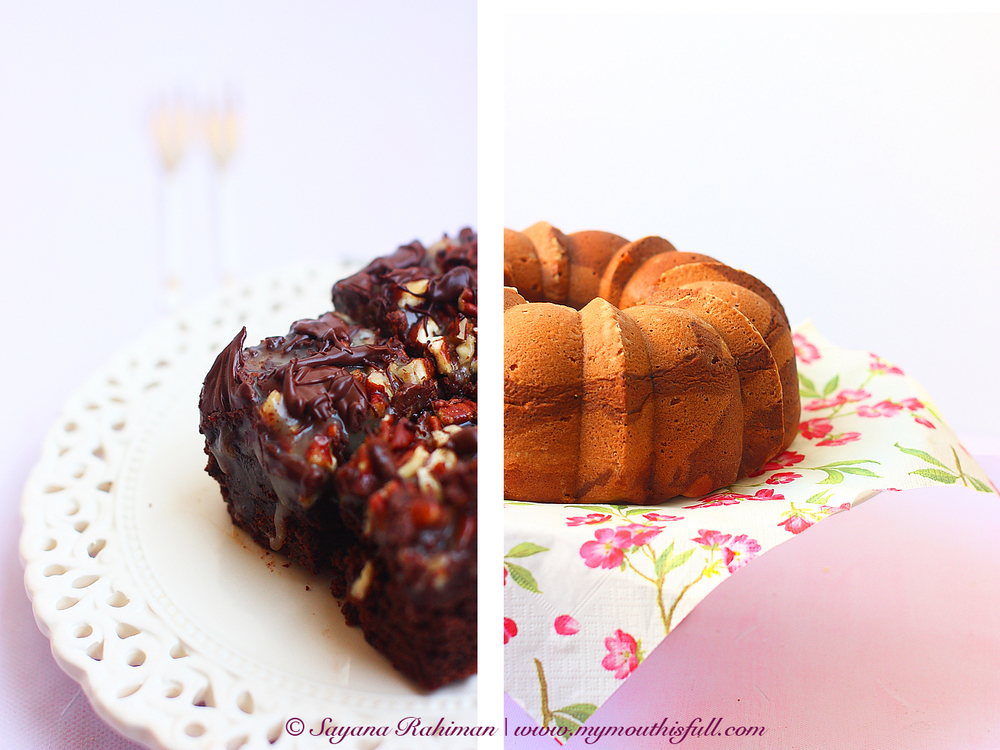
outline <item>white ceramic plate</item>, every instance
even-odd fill
[[[289,272],[222,293],[165,321],[98,373],[71,399],[45,440],[40,461],[31,474],[23,496],[21,552],[35,616],[60,666],[82,685],[97,713],[125,735],[149,746],[165,748],[299,748],[328,746],[330,738],[314,734],[336,725],[353,730],[337,746],[363,749],[473,747],[474,741],[453,732],[476,725],[476,678],[429,694],[418,691],[363,641],[360,631],[346,627],[325,578],[311,576],[261,548],[232,526],[217,485],[206,474],[197,403],[202,379],[217,354],[245,324],[250,342],[285,332],[292,321],[329,310],[329,284],[355,269],[337,267]],[[445,736],[420,735],[437,725],[446,730]]]

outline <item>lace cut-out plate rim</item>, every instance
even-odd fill
[[[156,574],[157,559],[146,554],[129,518],[135,515],[123,493],[134,493],[150,440],[170,413],[166,397],[199,383],[216,355],[245,324],[251,341],[285,331],[292,321],[328,310],[331,281],[356,271],[358,263],[283,270],[219,292],[166,318],[118,354],[70,398],[42,444],[41,456],[26,482],[22,503],[21,557],[25,567],[25,583],[39,628],[50,638],[53,654],[60,666],[83,687],[97,713],[127,737],[152,747],[177,748],[309,747],[324,739],[309,734],[327,718],[344,728],[392,726],[389,733],[345,737],[340,746],[364,748],[468,747],[468,741],[446,736],[395,735],[396,722],[411,715],[432,723],[444,716],[444,727],[476,724],[476,679],[427,695],[394,686],[394,691],[332,687],[274,669],[252,669],[231,650],[211,648],[212,637],[199,638],[198,622],[184,629],[184,606],[179,607],[140,574],[145,563]],[[366,648],[347,667],[363,672],[368,659],[382,658]],[[195,467],[185,466],[179,475],[203,477],[201,457]],[[211,577],[191,584],[210,587]],[[299,735],[292,719],[303,719]]]

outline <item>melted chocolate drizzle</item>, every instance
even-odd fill
[[[476,271],[466,266],[456,266],[437,279],[432,280],[428,289],[427,298],[430,302],[442,305],[448,303],[456,303],[463,292],[470,289],[475,290],[477,286]]]
[[[418,384],[403,383],[393,374],[391,391],[382,392],[368,380],[368,370],[381,371],[388,380],[391,365],[403,365],[422,357],[430,369],[438,368],[425,343],[434,334],[427,320],[437,323],[438,337],[457,347],[459,322],[476,317],[477,237],[471,229],[463,229],[456,242],[446,239],[427,250],[418,242],[407,244],[332,287],[334,311],[293,323],[287,335],[267,338],[258,346],[245,349],[245,327],[218,356],[206,378],[201,396],[202,428],[212,446],[223,423],[237,439],[255,441],[266,456],[265,469],[290,489],[281,502],[287,504],[323,495],[357,536],[398,549],[414,568],[406,575],[416,582],[430,575],[425,555],[447,552],[451,574],[474,567],[477,434],[475,404],[442,401],[463,388],[474,402],[476,389],[472,378],[455,387],[455,374],[442,371]],[[398,471],[420,444],[430,453],[441,447],[455,454],[458,463],[427,468],[441,485],[437,498],[412,478],[404,479]],[[269,421],[261,407],[273,391],[279,392],[287,420]],[[377,518],[378,540],[364,531],[365,519]],[[459,426],[444,439],[441,432],[443,424]],[[325,450],[326,464],[315,461]],[[325,496],[334,483],[338,493]]]
[[[253,395],[252,389],[243,380],[240,374],[244,372],[245,360],[242,347],[246,337],[246,328],[244,327],[217,357],[205,380],[200,400],[200,408],[203,415],[207,413],[229,412],[239,410],[252,401]]]
[[[392,255],[372,262],[361,271],[335,284],[332,291],[333,307],[343,310],[356,319],[372,321],[386,336],[397,336],[406,343],[411,343],[414,332],[422,323],[424,318],[432,318],[442,329],[459,314],[459,301],[464,298],[468,304],[462,307],[465,317],[476,317],[477,269],[477,237],[471,229],[462,229],[457,244],[445,238],[442,249],[429,253],[418,241],[401,247]],[[416,298],[418,302],[407,304],[409,316],[398,309],[397,304],[404,293]],[[408,285],[419,280],[429,281],[426,292],[413,292]]]

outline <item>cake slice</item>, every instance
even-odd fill
[[[428,248],[413,242],[334,286],[334,311],[294,323],[288,332],[247,348],[245,329],[220,353],[206,378],[199,405],[210,473],[219,483],[232,520],[262,546],[278,551],[313,573],[328,571],[348,624],[360,626],[367,640],[419,685],[430,690],[476,672],[476,471],[477,467],[476,352],[476,236],[466,229],[456,243],[448,239]],[[443,632],[452,640],[448,649],[439,640]]]

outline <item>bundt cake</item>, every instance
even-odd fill
[[[547,502],[604,502],[655,503],[679,495],[699,497],[754,472],[791,444],[799,421],[798,381],[788,320],[774,292],[756,278],[701,254],[680,252],[661,237],[648,237],[632,242],[611,233],[595,231],[566,234],[542,221],[522,232],[505,230],[504,359],[504,485],[508,499]]]

